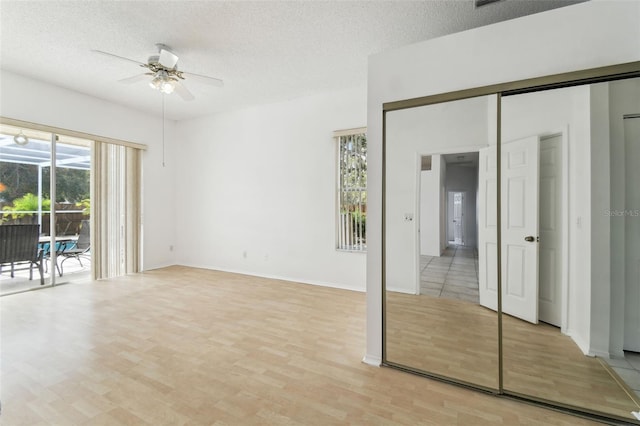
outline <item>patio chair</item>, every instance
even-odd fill
[[[14,224],[10,225],[0,225],[0,273],[3,265],[9,264],[11,268],[11,276],[13,279],[15,270],[23,270],[27,268],[16,269],[14,265],[22,263],[28,263],[29,275],[29,279],[33,280],[33,265],[37,266],[40,276],[41,285],[44,285],[43,264],[43,252],[38,248],[38,244],[40,229],[40,225],[20,224]]]
[[[48,268],[49,260],[51,257],[51,244],[48,242],[41,242],[40,245],[43,254],[44,268],[45,273],[48,273]],[[56,255],[60,256],[63,251],[64,251],[66,246],[71,243],[67,241],[57,241],[54,246],[55,246]],[[63,276],[59,265],[56,262],[56,268],[58,271],[59,276]],[[73,244],[75,247],[75,240]]]
[[[63,263],[70,258],[74,258],[83,266],[81,259],[81,257],[88,259],[90,259],[90,224],[88,220],[83,220],[81,226],[76,244],[70,248],[66,248],[59,254],[62,259],[60,263],[59,274],[63,276]]]

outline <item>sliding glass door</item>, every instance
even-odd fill
[[[89,238],[91,227],[91,154],[93,142],[89,140],[60,135],[55,135],[53,139],[55,172],[51,176],[50,184],[52,189],[52,197],[55,197],[53,220],[56,224],[51,228],[56,232],[49,232],[56,249],[51,251],[50,268],[55,268],[54,283],[60,283],[86,281],[91,280],[91,269],[92,263]]]
[[[142,253],[141,164],[144,145],[66,130],[0,117],[0,226],[5,227],[0,230],[0,294],[7,294],[64,283],[109,278],[140,271],[142,267]],[[13,230],[26,231],[28,227],[17,225],[30,225],[34,240],[26,243],[28,253],[15,257]]]
[[[0,250],[0,294],[8,294],[91,277],[90,251],[83,252],[84,261],[77,255],[79,239],[83,227],[90,228],[91,149],[92,141],[21,127],[2,124],[0,130],[0,222],[2,239]],[[35,236],[25,236],[33,232]]]

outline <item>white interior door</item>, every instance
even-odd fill
[[[540,155],[539,234],[540,238],[539,247],[539,320],[560,327],[562,320],[562,302],[563,262],[562,258],[563,242],[563,221],[562,202],[563,198],[562,173],[563,158],[562,151],[562,134],[540,140]]]
[[[479,154],[478,181],[478,201],[477,205],[478,217],[478,261],[479,283],[479,303],[483,306],[493,310],[497,310],[497,175],[496,146],[480,149]]]
[[[539,179],[539,137],[535,136],[502,144],[501,213],[502,221],[502,312],[533,323],[538,323],[538,223],[539,209],[538,205]]]
[[[624,350],[640,352],[640,212],[640,190],[637,185],[640,180],[640,118],[625,118],[624,122],[625,142],[626,197],[625,216],[625,246],[626,257],[625,262],[626,266],[625,307]]]

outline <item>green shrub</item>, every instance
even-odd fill
[[[363,211],[356,210],[351,213],[354,229],[358,229],[359,228],[362,235],[366,235],[366,212],[361,212]]]
[[[10,217],[16,219],[33,215],[33,213],[18,213],[21,212],[38,212],[38,197],[34,194],[28,193],[23,196],[14,200],[12,205],[3,207],[3,210],[9,212],[15,212],[9,215],[4,215],[4,220],[6,220]],[[42,199],[42,211],[50,211],[51,200],[47,199]]]
[[[82,214],[85,215],[89,215],[90,213],[90,199],[88,198],[86,198],[76,203],[76,206],[82,208]]]

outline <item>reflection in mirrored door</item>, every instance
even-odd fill
[[[501,185],[503,369],[505,392],[632,421],[640,410],[640,375],[633,340],[640,337],[637,314],[640,310],[640,214],[634,214],[640,207],[640,139],[631,118],[640,112],[640,84],[637,78],[502,97],[501,124],[502,181]]]
[[[496,129],[497,96],[486,96],[387,112],[385,116],[385,148],[384,255],[385,268],[384,363],[435,376],[498,391],[498,321],[496,312],[486,307],[497,307],[496,234],[497,230]]]

